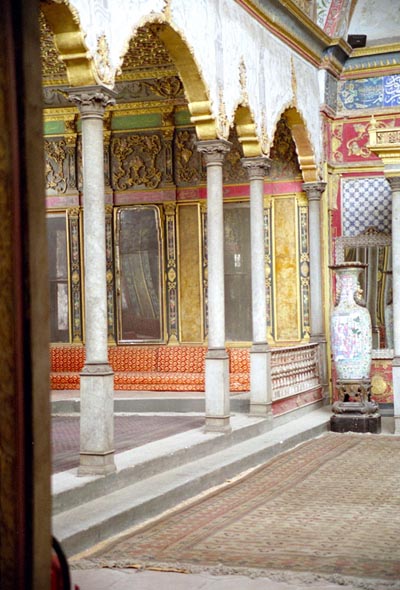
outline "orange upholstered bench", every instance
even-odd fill
[[[109,348],[109,361],[114,373],[114,382],[115,390],[179,391],[204,391],[205,383],[205,357],[207,349],[203,346],[167,346],[115,346]],[[80,382],[79,374],[84,366],[85,358],[85,350],[83,346],[75,345],[53,345],[50,350],[51,370],[51,388],[55,390],[79,390]],[[249,387],[249,353],[247,349],[229,349],[230,367],[230,391],[247,391]]]

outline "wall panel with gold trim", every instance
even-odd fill
[[[200,204],[180,204],[177,209],[178,213],[179,259],[179,298],[180,320],[180,342],[185,343],[202,343],[204,338],[202,267],[202,231]]]
[[[287,194],[270,197],[266,200],[271,206],[271,222],[272,246],[271,267],[268,267],[268,257],[266,248],[267,270],[267,287],[269,283],[269,275],[272,275],[272,296],[268,297],[267,288],[267,299],[271,304],[273,320],[272,327],[273,340],[278,343],[297,342],[309,338],[309,265],[308,242],[308,212],[304,196],[297,194]]]

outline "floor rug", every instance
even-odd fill
[[[151,567],[171,564],[175,567],[195,565],[298,571],[381,579],[390,582],[400,581],[400,438],[390,436],[329,433],[278,456],[241,479],[154,523],[99,547],[86,557],[95,567]]]
[[[114,441],[115,451],[120,452],[137,447],[191,429],[200,427],[204,425],[204,417],[188,416],[151,416],[135,415],[133,416],[115,416],[114,421]],[[71,416],[53,416],[52,421],[52,469],[54,473],[78,467],[79,462],[79,417]]]

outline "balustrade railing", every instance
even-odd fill
[[[288,348],[272,349],[271,362],[272,388],[272,398],[275,400],[316,389],[321,386],[320,377],[320,371],[319,348],[318,343],[314,343]]]

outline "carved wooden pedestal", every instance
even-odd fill
[[[379,433],[381,430],[381,417],[377,403],[371,400],[371,383],[369,378],[362,380],[337,380],[337,386],[339,393],[339,400],[333,404],[332,409],[334,413],[330,421],[331,430],[335,432],[360,432]]]

